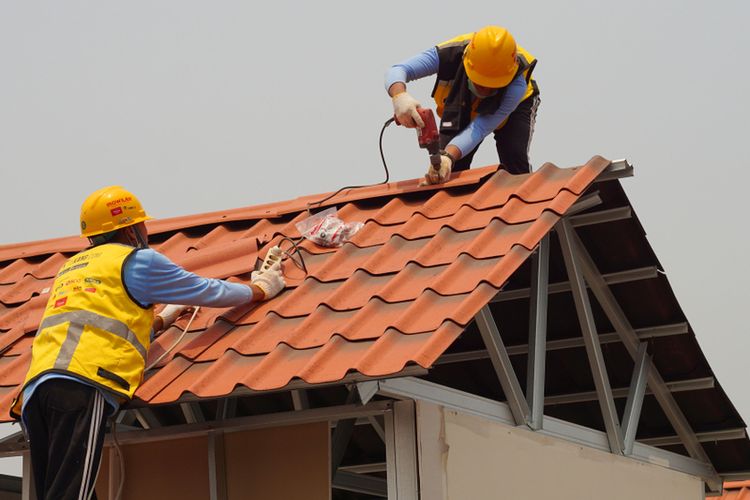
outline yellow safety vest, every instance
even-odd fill
[[[150,343],[150,335],[153,322],[153,306],[141,306],[129,295],[122,278],[123,265],[136,251],[132,247],[112,243],[93,247],[74,256],[66,262],[56,276],[45,311],[33,343],[31,364],[20,395],[12,404],[11,415],[19,416],[22,403],[22,393],[27,384],[48,373],[58,373],[74,376],[129,400],[141,382]]]
[[[467,80],[463,66],[463,53],[474,33],[467,33],[436,45],[439,61],[439,66],[436,82],[432,92],[436,105],[436,112],[443,120],[441,124],[441,133],[445,134],[454,135],[464,129],[478,114],[492,114],[499,108],[504,92],[503,88],[496,95],[483,99],[479,99],[470,94],[468,88],[462,93],[471,101],[464,103],[460,90],[452,91],[456,85],[465,86]],[[535,57],[520,46],[517,46],[517,57],[519,64],[518,74],[523,74],[527,82],[527,89],[522,100],[525,100],[539,93],[538,86],[531,76],[537,61]],[[450,117],[444,116],[445,107],[452,107],[454,111]],[[444,127],[445,122],[451,122],[452,126]],[[504,126],[505,120],[498,128]]]

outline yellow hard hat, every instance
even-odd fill
[[[464,52],[463,61],[466,73],[471,81],[481,86],[492,88],[499,88],[507,86],[513,79],[518,69],[518,63],[516,55],[516,43],[512,35],[504,28],[496,26],[487,26],[474,33]]]
[[[91,237],[136,224],[151,219],[146,213],[137,197],[130,192],[120,186],[109,186],[98,190],[88,196],[81,207],[80,219],[81,235],[85,237]]]

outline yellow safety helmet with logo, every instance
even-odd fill
[[[90,237],[106,233],[151,219],[146,213],[137,197],[130,192],[120,186],[108,186],[94,192],[82,203],[80,218],[81,236]]]
[[[474,33],[464,52],[463,62],[467,76],[472,82],[481,86],[492,88],[501,88],[507,86],[512,80],[518,70],[517,50],[514,38],[506,29],[498,26],[487,26]]]

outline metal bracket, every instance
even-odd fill
[[[369,402],[373,396],[377,393],[378,389],[378,381],[366,381],[364,382],[360,382],[356,384],[356,388],[359,394],[359,397],[362,403],[365,404]]]
[[[620,159],[611,162],[609,166],[596,178],[594,182],[600,182],[634,176],[633,167],[626,159]]]

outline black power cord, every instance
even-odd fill
[[[383,138],[385,129],[396,120],[391,116],[382,126],[379,136],[379,149],[382,162],[385,173],[385,179],[378,183],[362,185],[346,186],[339,189],[335,192],[320,200],[307,203],[307,211],[312,216],[311,208],[315,205],[319,206],[331,199],[343,191],[349,189],[355,189],[380,185],[387,184],[390,178],[389,171],[385,158],[383,148]],[[283,250],[284,255],[293,261],[293,263],[307,274],[308,271],[298,245],[304,238],[302,237],[294,239],[285,236],[279,243],[280,244],[287,240],[293,246],[287,251]]]
[[[383,137],[385,129],[396,120],[392,117],[386,121],[381,129],[379,137],[379,147],[381,158],[385,172],[385,180],[381,182],[372,184],[349,186],[342,187],[332,194],[320,200],[307,203],[307,209],[309,213],[312,206],[317,205],[319,206],[323,203],[334,197],[344,190],[351,189],[355,189],[375,186],[389,183],[389,172],[383,150]]]

